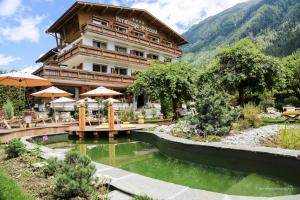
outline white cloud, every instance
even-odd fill
[[[0,66],[2,65],[6,65],[11,64],[9,63],[22,59],[18,57],[8,56],[1,54],[0,55]]]
[[[33,17],[21,18],[19,21],[19,25],[14,27],[10,26],[6,27],[0,27],[0,36],[2,35],[5,39],[10,41],[17,42],[24,40],[28,40],[32,42],[39,42],[40,35],[40,31],[38,27],[38,26],[42,21],[44,17],[42,16],[37,16]]]
[[[183,32],[192,25],[208,17],[216,14],[224,10],[233,6],[238,3],[248,1],[246,0],[225,0],[227,1],[221,0],[148,0],[142,1],[132,0],[133,4],[132,7],[145,9],[176,30],[181,33]],[[124,0],[121,2],[128,2],[128,0]]]
[[[13,14],[14,14],[21,4],[21,0],[1,0],[0,3],[0,16],[9,16]]]

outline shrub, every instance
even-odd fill
[[[7,118],[10,119],[12,119],[14,116],[14,109],[12,101],[8,99],[4,105],[3,104],[3,109]]]
[[[298,98],[294,96],[292,96],[285,98],[283,101],[284,105],[286,105],[299,106],[300,104],[300,102]]]
[[[221,137],[216,135],[208,135],[205,139],[206,142],[217,142],[221,141]]]
[[[107,117],[108,115],[108,111],[109,103],[111,102],[107,101],[102,101],[103,105],[103,107],[101,111],[102,116],[103,116]]]
[[[290,129],[282,129],[279,131],[280,145],[282,148],[293,149],[300,149],[300,128],[294,128]]]
[[[260,108],[264,110],[265,112],[268,107],[274,107],[275,105],[275,99],[271,93],[265,93],[259,96],[260,101],[259,104]]]
[[[26,152],[26,149],[24,144],[18,139],[13,139],[8,142],[8,143],[5,147],[5,153],[6,153],[8,158],[13,158],[18,157]]]
[[[46,177],[53,176],[58,172],[62,165],[62,162],[58,161],[59,160],[55,157],[56,158],[50,158],[46,160],[46,164],[47,163],[43,168],[43,172]]]
[[[222,135],[228,133],[233,123],[237,118],[239,114],[239,109],[232,109],[229,104],[229,96],[225,92],[221,91],[215,89],[209,85],[204,85],[197,95],[196,99],[196,106],[197,114],[193,118],[193,123],[197,123],[197,128],[201,130],[205,134]]]
[[[260,109],[253,104],[251,103],[247,103],[242,110],[242,114],[243,118],[240,122],[241,129],[242,128],[248,128],[252,127],[256,128],[260,126],[262,122],[261,118],[259,117]]]
[[[30,156],[40,157],[39,156],[41,155],[42,151],[40,147],[38,146],[28,152]]]
[[[55,192],[56,197],[66,199],[78,196],[82,197],[86,197],[94,192],[94,187],[93,183],[95,180],[93,176],[96,170],[95,166],[92,164],[90,159],[86,156],[81,156],[79,152],[73,150],[68,152],[67,151],[65,158],[59,171],[58,172],[56,177]]]

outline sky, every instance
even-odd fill
[[[30,73],[40,65],[34,62],[41,56],[55,46],[55,38],[44,31],[73,4],[76,0],[0,0],[0,70],[22,70]],[[142,8],[147,10],[181,34],[194,24],[195,24],[208,17],[216,14],[222,11],[246,0],[84,0],[86,1],[138,8]]]

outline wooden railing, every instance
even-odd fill
[[[112,29],[107,27],[103,27],[92,23],[89,23],[83,26],[85,31],[96,32],[94,33],[105,35],[119,39],[129,42],[131,42],[148,47],[163,51],[179,56],[182,54],[182,51],[178,49],[161,44],[153,42],[149,40],[142,38],[137,37],[133,35],[127,34],[129,33],[124,33],[118,32]]]
[[[149,65],[147,59],[133,55],[120,53],[118,52],[105,49],[102,49],[89,46],[80,44],[76,44],[75,46],[58,56],[58,62],[60,63],[70,58],[75,55],[79,54],[82,55],[98,57],[104,59],[114,60],[123,62],[127,62],[132,64],[136,64],[140,66],[143,66],[148,67]]]
[[[129,76],[113,74],[97,72],[89,71],[84,70],[72,69],[65,67],[43,66],[34,72],[35,75],[49,79],[54,79],[69,80],[74,81],[95,82],[103,82],[118,83],[126,85],[132,84],[136,78],[133,76]]]

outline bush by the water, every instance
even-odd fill
[[[291,149],[300,149],[300,128],[294,128],[290,129],[281,129],[279,132],[280,145],[282,148]]]
[[[203,134],[221,135],[225,134],[229,132],[233,122],[236,120],[239,115],[239,110],[231,108],[229,104],[229,96],[223,91],[219,91],[215,89],[209,85],[205,85],[198,93],[196,99],[196,107],[197,113],[194,118],[194,122],[192,122],[197,124],[197,128],[202,131]]]
[[[8,142],[8,143],[5,147],[5,153],[6,153],[8,158],[13,158],[18,157],[26,152],[26,149],[24,144],[18,139],[13,139]]]
[[[53,176],[58,172],[61,167],[63,163],[60,161],[55,157],[54,158],[50,158],[46,160],[46,164],[43,169],[43,172],[46,177]]]
[[[256,128],[260,126],[262,122],[262,120],[259,115],[260,113],[260,109],[252,103],[247,103],[242,110],[242,113],[243,119],[240,120],[240,127],[243,129],[249,128],[251,127]]]
[[[81,156],[79,152],[73,150],[68,152],[67,152],[64,160],[61,166],[56,175],[55,192],[55,196],[62,199],[66,199],[79,196],[82,197],[86,197],[92,194],[95,190],[94,185],[95,179],[93,176],[96,171],[95,165],[91,163],[91,159],[86,156]]]

